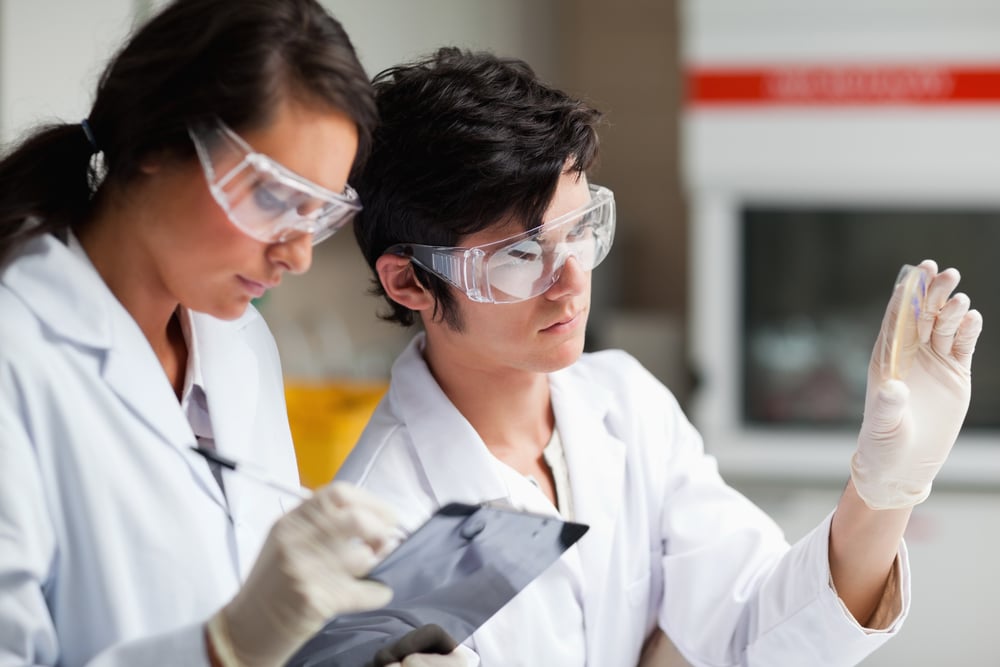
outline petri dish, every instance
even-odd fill
[[[898,308],[891,324],[892,330],[888,337],[887,364],[890,378],[902,380],[908,374],[920,345],[918,323],[925,309],[929,277],[926,270],[910,265],[903,265],[897,277],[895,289],[900,290]]]

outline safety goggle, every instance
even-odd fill
[[[583,270],[589,271],[599,265],[609,252],[613,241],[615,228],[615,207],[613,194],[608,188],[590,185],[591,200],[588,204],[530,230],[492,243],[471,247],[447,247],[412,244],[396,244],[385,252],[405,257],[464,292],[473,301],[487,303],[511,303],[529,299],[544,293],[558,280],[562,269],[568,259],[574,257]]]
[[[319,243],[350,221],[356,212],[362,208],[357,193],[347,185],[343,194],[332,192],[296,174],[268,156],[256,152],[238,135],[219,120],[189,125],[188,132],[194,144],[212,195],[234,224],[246,234],[264,243],[285,242],[303,234],[312,234],[312,244]]]

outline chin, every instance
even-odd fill
[[[584,346],[584,337],[580,336],[581,337],[566,341],[558,347],[546,361],[546,367],[545,372],[553,372],[567,368],[579,360],[583,352]]]
[[[243,316],[247,310],[250,304],[250,300],[242,301],[229,304],[219,305],[209,310],[202,311],[220,320],[229,321],[235,320]],[[192,310],[198,310],[196,307]]]

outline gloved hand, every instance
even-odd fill
[[[394,526],[393,513],[371,494],[350,485],[336,482],[322,489],[274,524],[246,581],[235,597],[208,622],[208,633],[215,654],[226,667],[276,667],[284,664],[300,645],[319,630],[328,619],[338,614],[373,609],[386,605],[392,597],[392,591],[382,584],[361,579],[377,562],[377,553],[390,538]]]
[[[428,624],[411,631],[390,646],[380,649],[374,657],[371,667],[449,667],[465,667],[466,661],[462,656],[453,652],[457,647],[457,642],[442,628],[435,624]]]
[[[458,652],[454,652],[447,655],[431,654],[413,654],[406,657],[400,662],[392,663],[386,667],[467,667],[470,663]]]
[[[913,357],[903,380],[891,378],[883,349],[893,337],[893,329],[901,301],[901,290],[897,287],[888,306],[870,363],[864,417],[851,467],[852,480],[860,497],[872,509],[896,509],[914,506],[927,498],[934,478],[946,459],[958,435],[969,405],[971,388],[971,364],[974,348],[982,328],[982,318],[978,311],[970,309],[969,297],[960,293],[948,298],[961,279],[955,268],[938,274],[936,262],[927,259],[917,267],[926,270],[929,278],[925,307],[916,323],[900,320],[900,326],[915,326]]]

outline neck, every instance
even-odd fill
[[[554,425],[548,377],[545,373],[515,369],[479,366],[474,363],[465,363],[448,358],[447,350],[442,350],[435,346],[432,339],[428,337],[424,355],[432,374],[447,397],[470,423],[494,455],[504,460],[527,457],[537,458],[550,439]]]
[[[175,389],[183,383],[183,372],[186,362],[186,348],[179,322],[175,316],[179,304],[171,296],[157,275],[154,263],[135,231],[140,222],[141,213],[105,206],[86,224],[76,231],[77,237],[98,273],[114,295],[137,324],[157,356]]]

